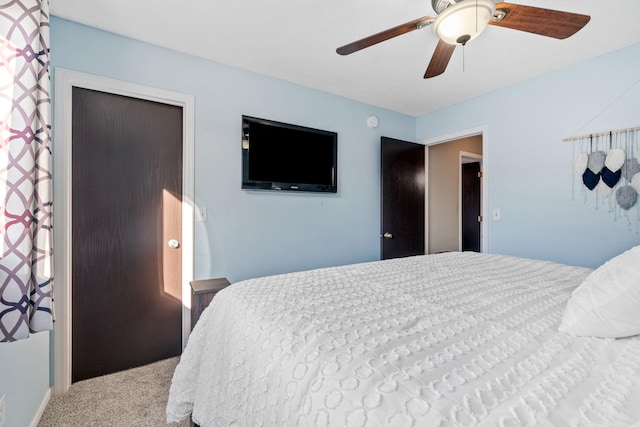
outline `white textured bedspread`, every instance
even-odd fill
[[[446,253],[337,267],[243,281],[218,293],[192,332],[173,379],[167,409],[168,421],[184,420],[193,410],[193,420],[202,426],[426,426],[632,426],[640,420],[640,337],[615,340],[575,337],[556,331],[570,293],[592,270],[540,261],[475,253]]]

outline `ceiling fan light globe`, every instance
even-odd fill
[[[433,29],[437,36],[444,42],[452,45],[463,44],[475,38],[485,29],[495,10],[495,3],[491,0],[463,0],[458,3],[452,5],[448,7],[440,13],[433,24]]]

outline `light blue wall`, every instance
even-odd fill
[[[157,47],[55,18],[51,22],[52,66],[64,68],[194,95],[195,99],[195,190],[197,206],[208,208],[208,222],[196,223],[195,278],[226,276],[233,282],[245,278],[379,258],[379,140],[381,135],[415,141],[415,118],[281,81]],[[338,195],[241,191],[241,118],[243,114],[338,132]],[[372,114],[379,116],[380,126],[374,130],[367,127],[366,118]]]
[[[640,235],[636,230],[636,216],[640,208],[636,206],[631,211],[631,228],[625,218],[617,218],[608,211],[608,202],[595,209],[595,194],[588,194],[586,205],[579,187],[580,179],[576,174],[575,201],[572,201],[572,144],[562,140],[567,137],[640,126],[640,44],[585,62],[418,118],[416,130],[417,141],[424,141],[481,126],[488,126],[488,142],[485,166],[488,183],[489,213],[495,208],[501,208],[501,221],[489,221],[489,252],[552,260],[595,268],[611,257],[640,243]]]
[[[0,396],[5,394],[5,414],[4,427],[27,427],[32,423],[49,388],[50,369],[49,362],[49,332],[42,332],[32,335],[27,339],[9,343],[0,343]]]

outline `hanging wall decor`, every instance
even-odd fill
[[[604,202],[608,202],[609,210],[617,217],[621,214],[626,217],[630,226],[632,220],[631,211],[635,211],[636,231],[640,232],[640,172],[640,127],[572,137],[563,139],[573,143],[573,167],[575,172],[573,182],[573,190],[575,195],[577,176],[581,182],[579,185],[586,204],[589,194],[594,193],[596,209]]]

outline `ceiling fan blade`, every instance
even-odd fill
[[[353,42],[340,47],[336,49],[336,52],[341,55],[347,55],[379,43],[423,27],[432,23],[435,18],[429,16],[425,16],[378,33]]]
[[[498,3],[496,6],[496,15],[506,13],[502,19],[497,21],[493,19],[488,22],[493,25],[560,39],[568,38],[584,27],[590,20],[591,16],[535,7],[506,3]]]
[[[451,45],[441,40],[439,40],[434,53],[429,64],[424,76],[425,79],[437,76],[443,73],[446,69],[452,55],[455,49],[456,45]]]

